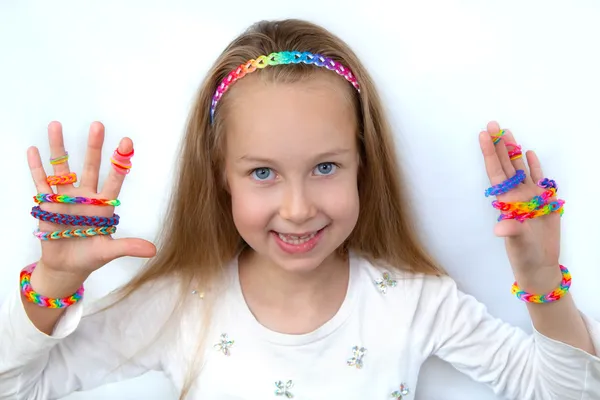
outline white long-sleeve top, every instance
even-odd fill
[[[413,399],[420,368],[425,360],[435,354],[475,380],[488,384],[496,394],[515,400],[585,400],[600,399],[600,358],[568,345],[551,339],[535,331],[530,335],[489,315],[483,305],[457,289],[455,282],[448,277],[433,277],[393,271],[387,280],[383,278],[384,269],[352,254],[348,292],[341,307],[333,318],[311,333],[299,335],[280,334],[267,329],[256,320],[244,300],[239,282],[237,260],[231,261],[223,291],[219,293],[212,326],[206,333],[204,367],[188,398],[206,400],[262,400],[292,397],[299,400],[358,400]],[[106,383],[134,377],[151,370],[162,370],[179,390],[182,386],[190,359],[195,357],[203,299],[191,293],[183,314],[168,325],[170,333],[155,338],[158,330],[171,313],[178,288],[167,280],[149,285],[107,311],[95,312],[110,301],[110,295],[89,306],[84,300],[68,308],[50,336],[38,331],[25,314],[18,287],[3,303],[0,315],[0,399],[56,399],[75,391],[90,389]],[[583,315],[596,347],[600,350],[600,323]]]

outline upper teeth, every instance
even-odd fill
[[[316,234],[316,232],[310,233],[312,234],[301,236],[289,235],[285,235],[280,233],[278,234],[281,240],[287,243],[294,244],[300,244],[305,242],[313,238]]]

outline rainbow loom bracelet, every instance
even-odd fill
[[[76,303],[83,298],[84,290],[83,284],[73,295],[62,298],[50,298],[42,295],[34,291],[31,285],[31,275],[37,264],[33,263],[22,270],[20,274],[20,280],[21,292],[28,301],[42,307],[49,308],[65,308]]]
[[[49,160],[51,165],[56,165],[64,163],[68,161],[69,157],[69,156],[68,152],[64,152],[66,153],[62,156],[61,156],[54,158],[50,158],[50,160]]]
[[[119,224],[120,217],[116,214],[111,217],[86,216],[62,214],[50,212],[42,210],[40,206],[34,206],[31,211],[31,215],[35,218],[43,221],[63,225],[83,226],[100,227],[115,226]]]
[[[502,214],[498,217],[498,221],[506,220],[510,219],[514,219],[520,222],[523,222],[528,219],[531,219],[557,212],[561,217],[564,213],[564,200],[555,200],[557,201],[550,202],[534,210],[530,211],[512,211],[506,212]]]
[[[116,232],[116,226],[111,226],[109,227],[102,227],[83,229],[72,229],[60,231],[47,232],[43,232],[36,230],[33,234],[39,239],[44,241],[49,240],[53,240],[75,238],[91,237],[101,235],[110,235]]]
[[[49,185],[62,185],[74,183],[77,181],[77,177],[76,173],[69,173],[69,174],[57,176],[48,176],[46,180]]]
[[[560,264],[560,268],[562,275],[562,279],[558,288],[549,293],[542,295],[536,295],[523,291],[518,285],[516,281],[513,283],[511,292],[518,298],[523,301],[537,304],[553,302],[559,300],[569,291],[571,284],[571,275],[567,268]]]
[[[526,179],[526,176],[524,170],[517,170],[516,175],[510,178],[499,184],[493,186],[489,188],[485,191],[485,196],[487,197],[491,196],[495,196],[506,193],[516,187]]]
[[[82,197],[73,197],[64,195],[52,194],[48,194],[40,193],[33,197],[34,201],[39,204],[47,202],[50,203],[56,203],[79,204],[93,205],[100,206],[113,206],[115,207],[121,204],[119,200],[96,199],[92,198]]]
[[[356,79],[351,70],[340,63],[320,54],[315,54],[308,52],[287,51],[275,52],[268,55],[262,55],[239,66],[222,79],[213,96],[210,108],[210,115],[212,124],[216,107],[220,99],[230,86],[247,74],[266,67],[271,66],[303,63],[326,68],[335,72],[344,78],[353,85],[356,90],[360,93],[360,87]]]

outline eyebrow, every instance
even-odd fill
[[[312,158],[317,159],[324,159],[329,157],[333,157],[347,154],[352,150],[344,148],[340,148],[329,151],[317,154]],[[268,163],[272,164],[276,161],[268,158],[265,158],[251,155],[247,154],[238,158],[237,162],[249,162],[264,163]]]

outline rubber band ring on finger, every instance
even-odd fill
[[[52,175],[48,176],[46,180],[48,184],[52,186],[71,184],[77,182],[77,177],[76,173],[69,173],[69,174],[57,176]]]
[[[522,146],[519,145],[514,143],[506,143],[505,146],[508,147],[512,147],[512,149],[508,151],[508,154],[511,161],[513,161],[522,157]]]
[[[53,158],[49,158],[51,159],[49,161],[51,165],[56,165],[68,162],[69,156],[68,152],[65,152],[65,154],[61,156]]]
[[[503,137],[505,133],[505,130],[500,130],[498,134],[491,134],[492,140],[493,140],[493,144],[497,144],[501,139],[502,135]]]
[[[114,152],[110,160],[113,167],[116,172],[123,175],[129,174],[132,167],[131,159],[134,154],[134,150],[128,153],[124,154],[120,152],[117,148]]]

